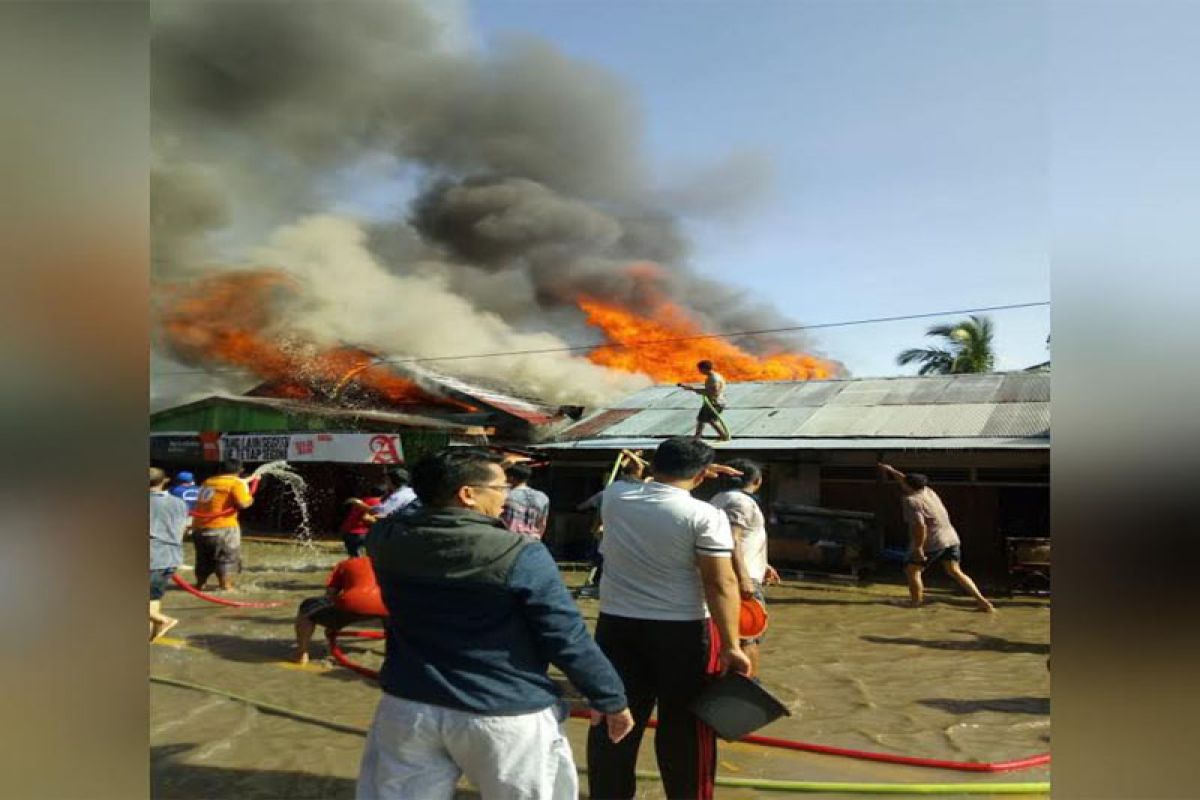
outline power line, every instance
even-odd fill
[[[374,362],[398,364],[464,360],[471,359],[588,351],[604,347],[631,348],[712,339],[732,339],[745,337],[911,320],[955,315],[980,313],[1049,306],[1050,300],[1023,303],[870,318],[726,333],[718,333],[621,343],[604,342],[563,347],[432,357],[396,358],[380,358]],[[172,371],[156,373],[163,376],[223,372],[240,372],[248,370],[231,368],[221,369]]]

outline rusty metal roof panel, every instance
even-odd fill
[[[1010,402],[995,405],[981,432],[985,436],[1049,436],[1050,426],[1050,404],[1046,402]]]

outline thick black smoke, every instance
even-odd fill
[[[675,188],[656,186],[639,146],[641,127],[636,102],[614,76],[533,39],[512,39],[485,53],[452,47],[444,21],[416,2],[160,2],[153,5],[152,110],[155,165],[152,193],[155,275],[173,279],[217,260],[243,259],[276,229],[331,210],[331,187],[340,171],[381,158],[417,171],[428,184],[411,209],[398,208],[394,221],[371,224],[364,240],[378,269],[393,276],[427,280],[469,301],[463,308],[501,320],[468,327],[495,332],[494,340],[470,343],[479,352],[500,350],[508,333],[554,333],[579,341],[582,318],[572,303],[582,293],[636,306],[656,291],[691,310],[702,323],[725,331],[784,326],[786,318],[725,285],[696,276],[688,267],[688,244],[672,208],[692,211],[725,207],[762,181],[762,162],[733,158],[694,185],[691,202]],[[318,231],[336,231],[345,243],[346,229],[323,222],[290,240],[310,243]],[[419,357],[438,344],[406,341]],[[363,327],[358,344],[370,347],[373,327]],[[657,263],[653,278],[630,263]],[[344,268],[334,261],[303,270]]]

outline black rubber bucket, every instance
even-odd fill
[[[716,732],[719,737],[728,741],[735,741],[790,713],[784,704],[771,694],[756,681],[736,673],[730,673],[709,684],[691,705],[690,709]]]

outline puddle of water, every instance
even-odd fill
[[[1049,603],[999,601],[998,615],[974,614],[965,599],[936,592],[931,607],[913,610],[887,604],[905,593],[902,587],[877,585],[866,591],[792,582],[769,590],[770,627],[762,648],[763,680],[794,712],[761,732],[767,736],[941,759],[993,761],[1022,757],[1049,750]],[[327,662],[323,638],[316,636],[307,668],[287,663],[293,646],[292,618],[301,599],[322,594],[326,574],[344,554],[333,550],[247,542],[243,554],[260,592],[288,602],[275,609],[229,609],[207,604],[172,588],[163,608],[182,622],[150,652],[150,673],[211,686],[348,725],[368,726],[379,696],[376,685]],[[151,738],[155,797],[270,797],[351,798],[363,743],[361,737],[259,712],[248,713],[242,704],[179,688],[151,684]],[[718,774],[779,779],[914,782],[1047,780],[1048,767],[999,776],[952,773],[721,743]],[[357,663],[377,668],[382,656],[382,642],[345,641],[346,652]],[[586,723],[567,723],[577,763],[585,763]],[[639,769],[656,770],[650,734],[639,758]],[[756,797],[761,792],[718,787],[719,798]],[[660,785],[642,782],[638,797],[662,798]],[[580,601],[585,617],[594,625],[596,601]],[[568,584],[581,583],[583,574],[563,573]]]

